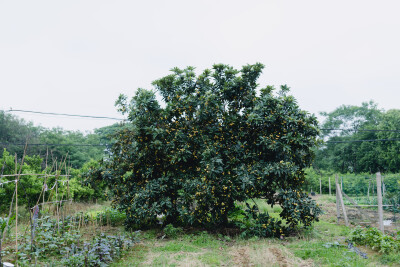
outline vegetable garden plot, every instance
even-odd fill
[[[108,235],[101,233],[105,230],[113,231],[111,228],[105,229],[110,223],[109,213],[105,213],[100,216],[79,213],[75,213],[72,196],[70,192],[70,170],[67,165],[67,156],[60,162],[56,162],[42,172],[30,173],[22,173],[25,156],[19,163],[15,155],[13,174],[3,174],[6,169],[3,163],[0,178],[0,192],[2,196],[2,203],[7,202],[7,207],[2,206],[0,217],[0,267],[4,261],[22,265],[42,265],[53,261],[58,262],[62,265],[81,265],[85,264],[90,266],[106,264],[119,257],[123,251],[131,247],[136,241],[136,234]],[[40,184],[40,192],[32,193],[32,188],[27,187],[25,182],[29,179]]]

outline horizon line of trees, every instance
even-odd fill
[[[329,170],[341,173],[374,173],[378,172],[395,173],[400,171],[400,109],[391,109],[387,111],[378,108],[378,105],[374,101],[364,102],[359,106],[347,105],[342,105],[330,113],[322,112],[321,115],[325,118],[323,123],[320,125],[320,129],[343,129],[339,131],[335,130],[322,130],[320,136],[325,142],[317,149],[315,159],[313,164],[314,168],[324,170]],[[360,141],[358,140],[379,140],[377,141]]]
[[[0,138],[1,150],[7,149],[10,154],[17,154],[20,159],[24,153],[25,143],[32,144],[58,144],[54,145],[39,146],[37,145],[28,145],[26,154],[30,156],[36,155],[44,159],[53,160],[60,160],[64,157],[68,156],[71,167],[78,169],[82,167],[85,163],[91,160],[98,160],[104,157],[107,147],[111,146],[112,140],[111,135],[121,128],[118,123],[97,129],[92,134],[85,134],[79,131],[71,131],[65,130],[59,127],[50,129],[40,126],[36,126],[31,122],[27,122],[12,114],[0,110]],[[79,144],[83,146],[76,146],[72,144]],[[99,144],[105,146],[98,146]]]

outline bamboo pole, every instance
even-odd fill
[[[18,258],[18,179],[19,181],[18,177],[16,181],[15,192],[16,192],[15,197],[16,197],[15,200],[16,216],[15,219],[16,224],[15,229],[16,236],[15,249],[16,253],[15,254],[15,262],[17,262]],[[17,155],[15,152],[15,173],[17,173]],[[21,167],[22,169],[22,166]]]
[[[67,178],[67,199],[70,199],[70,193],[69,180],[69,176]],[[69,156],[69,161],[68,168],[66,173],[68,176],[70,173],[70,166],[71,168],[70,164],[71,165],[70,161],[70,157]],[[70,212],[70,205],[71,207],[70,203],[68,206],[67,204],[67,214],[71,213]]]
[[[55,184],[56,188],[56,206],[57,222],[57,234],[59,234],[59,206],[57,202],[58,200],[58,176],[56,176],[56,181],[55,179],[56,185]],[[57,163],[56,164],[56,174],[58,174]]]
[[[336,202],[337,218],[337,223],[339,223],[340,216],[340,212],[339,201],[340,203],[339,197],[337,183],[338,185],[338,176],[336,173],[335,177],[336,195]]]
[[[47,177],[46,173],[47,175],[48,161],[48,149],[47,147],[46,158],[45,173],[45,177],[43,187],[43,208],[44,206],[45,198],[45,194],[46,190],[45,189],[45,184],[47,188]]]

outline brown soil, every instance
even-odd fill
[[[279,249],[275,247],[273,247],[269,248],[269,249],[276,258],[277,261],[280,267],[287,267],[288,265],[288,264],[285,257],[284,257]]]
[[[233,251],[234,261],[234,263],[238,266],[242,266],[246,267],[250,266],[249,249],[248,247],[241,247]]]

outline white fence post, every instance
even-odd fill
[[[381,174],[379,171],[377,174],[376,172],[377,190],[378,206],[379,224],[379,229],[383,232],[384,232],[383,217],[383,208],[382,197],[381,180]]]

